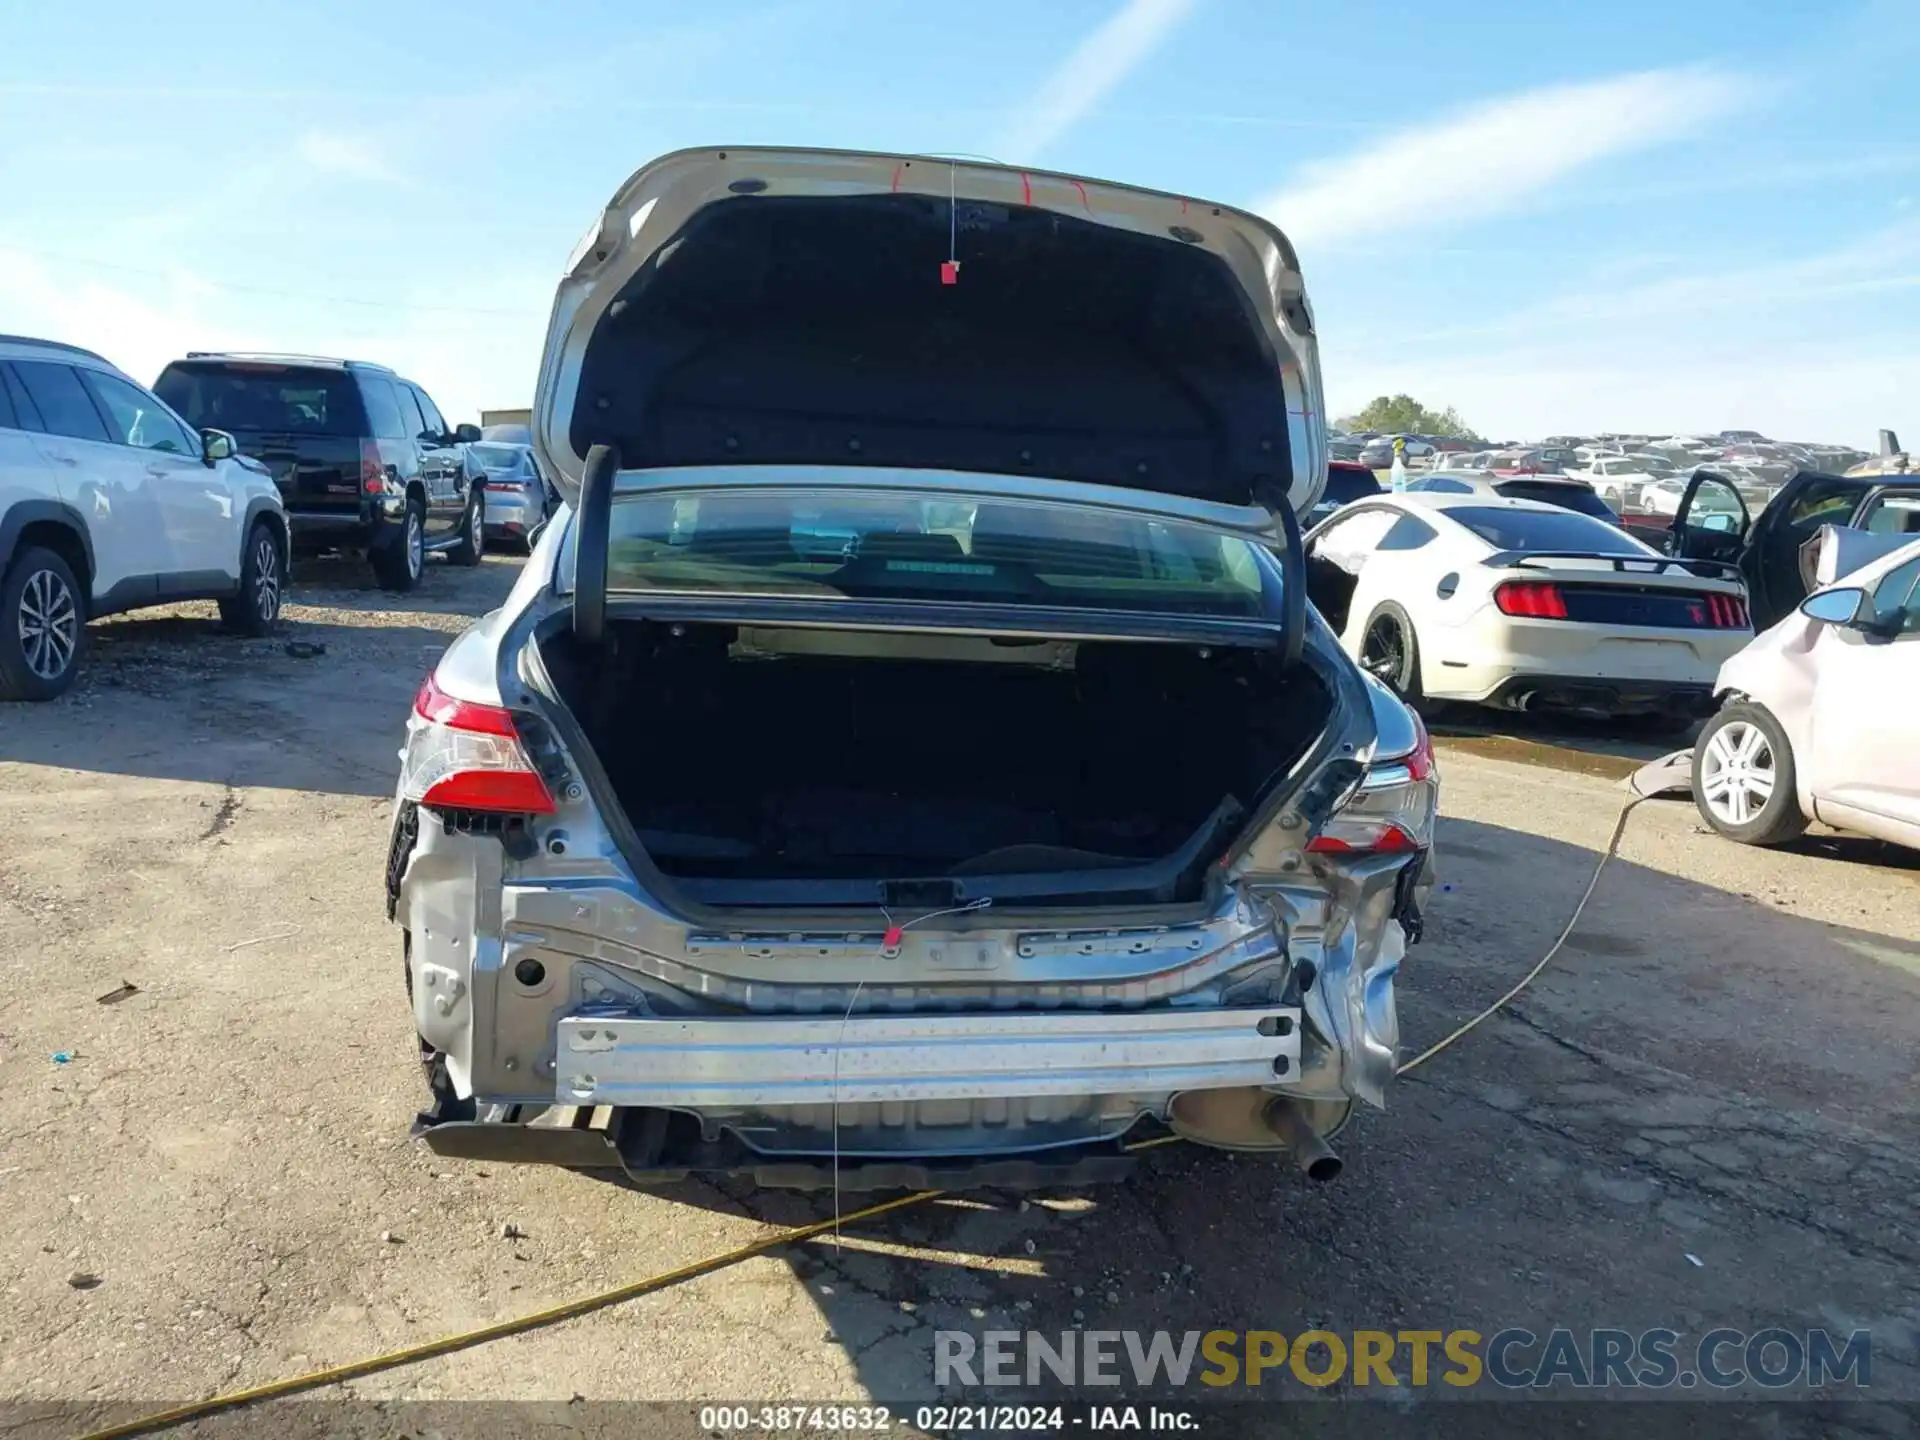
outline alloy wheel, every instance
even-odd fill
[[[270,536],[263,533],[258,540],[254,556],[254,600],[256,612],[262,621],[271,622],[278,615],[281,593],[278,548]]]
[[[17,622],[22,651],[28,669],[42,681],[53,681],[62,676],[72,662],[79,638],[80,616],[76,599],[61,577],[50,570],[39,570],[28,577],[19,604]]]
[[[1713,815],[1729,825],[1747,825],[1763,811],[1774,794],[1777,776],[1774,753],[1765,732],[1747,721],[1733,721],[1715,730],[1705,745],[1701,774],[1703,798]]]
[[[1362,646],[1361,665],[1388,687],[1398,688],[1405,666],[1405,646],[1399,625],[1391,620],[1383,619],[1375,621],[1368,631]]]
[[[406,540],[409,575],[417,578],[424,571],[424,537],[422,523],[418,513],[410,510],[408,514]]]

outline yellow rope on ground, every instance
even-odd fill
[[[834,1229],[836,1220],[830,1219],[782,1230],[740,1247],[615,1289],[504,1321],[364,1359],[185,1404],[87,1434],[82,1440],[121,1440],[260,1401],[275,1399],[392,1369],[571,1319],[730,1267],[787,1245],[811,1239]],[[907,1208],[945,1193],[937,1190],[924,1190],[864,1207],[839,1219],[844,1224]]]
[[[247,1405],[284,1397],[397,1368],[575,1318],[727,1268],[786,1246],[811,1240],[844,1225],[913,1207],[947,1193],[930,1189],[879,1202],[846,1215],[786,1229],[734,1249],[652,1277],[526,1315],[363,1359],[181,1405],[87,1434],[81,1440],[123,1440]],[[1405,1074],[1435,1057],[1502,1009],[1530,985],[1565,945],[1596,889],[1603,871],[1617,852],[1629,816],[1642,797],[1636,797],[1623,806],[1610,839],[1578,904],[1554,944],[1515,985],[1440,1041],[1398,1067],[1395,1074]],[[1129,1153],[1178,1142],[1182,1137],[1170,1134],[1126,1145]]]

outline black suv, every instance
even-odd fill
[[[478,565],[484,544],[484,475],[467,450],[480,436],[474,425],[450,429],[425,390],[386,367],[363,362],[296,356],[195,352],[167,366],[153,387],[156,395],[195,426],[234,434],[240,451],[266,464],[281,490],[296,555],[343,549],[366,552],[382,587],[405,592],[419,583],[428,551],[444,551],[455,564]]]

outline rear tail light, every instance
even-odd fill
[[[1712,628],[1727,629],[1750,629],[1750,617],[1744,600],[1739,597],[1715,593],[1705,596],[1703,623]]]
[[[1431,738],[1415,715],[1416,743],[1414,750],[1399,757],[1376,758],[1360,786],[1307,845],[1308,853],[1335,855],[1414,853],[1431,846],[1438,788]]]
[[[526,755],[510,712],[503,708],[461,700],[445,693],[430,674],[417,695],[403,763],[403,797],[429,808],[543,815],[555,811],[554,799]]]
[[[1525,618],[1566,619],[1567,615],[1565,598],[1559,586],[1550,582],[1516,581],[1500,584],[1493,593],[1496,607],[1506,615]]]
[[[375,496],[384,492],[386,478],[385,469],[376,441],[363,439],[360,443],[360,469],[361,487],[364,493]]]

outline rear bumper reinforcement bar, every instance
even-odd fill
[[[580,1015],[559,1023],[555,1084],[560,1104],[691,1108],[1162,1092],[1274,1083],[1298,1074],[1300,1009],[1265,1006],[1244,1008],[1176,1008],[1118,1013],[1027,1012],[981,1015],[749,1016],[683,1018]]]

